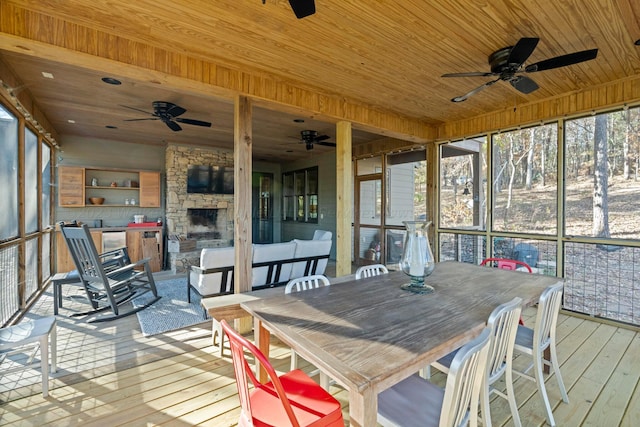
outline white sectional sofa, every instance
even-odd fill
[[[252,290],[286,284],[291,279],[314,274],[324,274],[332,245],[331,233],[318,230],[314,236],[314,240],[305,240],[295,239],[289,242],[266,244],[254,244],[252,250]],[[187,282],[187,292],[189,302],[192,289],[202,297],[207,297],[231,293],[234,291],[233,271],[234,263],[234,248],[229,246],[224,248],[207,248],[202,250],[200,257],[200,266],[191,266]]]

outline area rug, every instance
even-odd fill
[[[206,321],[203,309],[200,305],[200,297],[192,292],[191,303],[187,302],[186,278],[156,281],[156,286],[160,300],[148,307],[136,313],[144,336],[151,336],[188,327]],[[135,308],[145,305],[154,298],[152,293],[149,292],[133,299],[132,303]]]

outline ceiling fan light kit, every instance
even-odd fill
[[[548,70],[576,64],[597,58],[598,49],[591,49],[558,56],[554,57],[525,66],[524,63],[534,51],[540,38],[522,38],[513,46],[506,47],[493,52],[488,58],[491,72],[468,72],[443,74],[442,77],[497,77],[493,80],[489,81],[465,94],[451,99],[452,102],[463,102],[473,95],[500,81],[506,81],[521,93],[528,94],[540,88],[536,82],[521,73],[530,73]]]

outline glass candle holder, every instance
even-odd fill
[[[435,260],[430,245],[428,234],[428,228],[432,223],[429,221],[404,221],[406,232],[404,240],[403,253],[400,262],[400,267],[402,271],[410,277],[410,282],[405,284],[401,285],[402,289],[421,294],[426,294],[434,292],[434,288],[424,282],[425,277],[431,274],[435,267]]]

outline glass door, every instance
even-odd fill
[[[273,196],[272,192],[273,174],[267,173],[253,172],[252,195],[253,217],[252,219],[253,231],[253,242],[261,244],[273,243]]]
[[[381,256],[384,252],[382,239],[383,233],[382,225],[383,211],[382,180],[381,176],[376,177],[366,176],[366,177],[356,177],[356,211],[354,229],[354,255],[355,261],[358,266],[363,265],[381,263],[385,263]]]

